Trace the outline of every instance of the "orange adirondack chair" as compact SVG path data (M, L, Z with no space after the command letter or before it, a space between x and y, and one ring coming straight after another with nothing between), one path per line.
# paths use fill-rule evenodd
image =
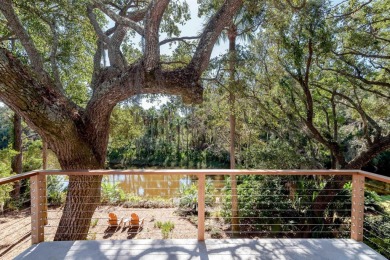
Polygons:
M144 221L144 218L140 219L138 215L136 213L132 213L131 216L130 225L129 223L131 229L132 228L136 228L140 229L143 225Z
M110 214L109 212L109 217L108 224L111 226L118 226L118 218L116 214L112 212Z

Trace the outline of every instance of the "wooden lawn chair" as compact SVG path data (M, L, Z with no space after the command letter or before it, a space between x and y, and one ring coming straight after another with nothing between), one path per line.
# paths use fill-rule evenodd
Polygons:
M109 218L108 223L110 227L116 227L122 224L123 218L120 219L119 224L118 222L118 218L116 214L112 212L110 213L109 214Z
M129 222L130 229L137 229L137 233L143 226L144 222L144 218L140 219L139 217L136 213L132 213L131 215L130 224Z

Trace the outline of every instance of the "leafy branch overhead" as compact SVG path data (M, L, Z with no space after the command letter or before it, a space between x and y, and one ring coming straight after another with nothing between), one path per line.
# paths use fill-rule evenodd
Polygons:
M18 1L3 0L0 9L7 22L8 29L19 41L21 51L31 65L27 71L23 65L16 62L6 49L2 49L1 72L10 75L27 77L32 84L21 84L17 89L3 79L1 97L4 102L20 113L37 129L43 125L34 118L49 119L51 113L59 114L53 107L54 100L61 100L61 106L66 107L63 117L72 121L76 120L84 123L100 121L96 117L108 117L113 107L119 102L136 94L149 93L157 93L181 95L185 102L201 102L203 89L199 81L200 76L207 66L213 46L228 20L239 8L242 1L236 0L226 1L205 26L203 33L199 35L161 40L159 38L163 25L188 19L188 7L181 6L175 1L102 1L90 1L85 8L85 1L78 1L74 7L62 2L54 4L46 1L35 3L26 3ZM161 66L161 58L159 45L171 41L188 39L199 39L195 52L188 64L180 69L163 70ZM66 93L69 83L66 76L67 70L78 62L77 58L83 58L87 61L85 68L76 68L86 72L83 80L90 80L89 100L84 100L85 108L75 105ZM27 115L22 93L37 87L37 91L50 92L56 97L51 101L47 100L39 101L39 94L35 100L46 108L37 112L35 117ZM141 56L135 62L129 63L122 52L123 47L128 45L127 38L135 34L141 35L143 44ZM79 57L72 57L74 49L67 50L73 42L66 42L66 37L73 37L75 46L83 48L84 53L79 53ZM173 6L180 17L168 22L166 11L173 12ZM89 37L85 39L78 39L70 35L68 28L75 34L80 33ZM107 29L107 16L114 21L113 27ZM107 52L109 66L103 66L102 60ZM88 63L93 49L95 49L92 68ZM17 95L6 95L16 90Z

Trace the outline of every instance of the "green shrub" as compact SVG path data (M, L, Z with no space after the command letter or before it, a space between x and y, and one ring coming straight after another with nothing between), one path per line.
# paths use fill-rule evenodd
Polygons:
M129 193L125 195L125 202L123 203L123 207L128 208L136 207L137 208L171 208L174 206L171 200L169 199L157 196L158 197L144 197L146 198L130 193Z
M158 221L157 221L154 225L155 228L159 228L160 229L163 223L164 222Z
M180 185L179 192L179 208L183 210L188 212L197 213L198 203L198 187L197 183L192 183L190 184L184 184ZM212 206L213 204L214 198L214 194L215 194L213 185L211 179L207 179L206 181L205 194L206 192L205 201L205 205L208 206Z
M30 171L38 169L42 167L42 140L27 140L27 143L23 145L28 148L26 148L23 152L23 172Z
M223 231L219 228L212 227L210 231L210 234L211 238L215 239L219 239L223 238L222 232Z
M66 188L63 181L64 181L64 177L55 175L48 175L47 178L47 198L48 204L56 206L63 204L65 202L66 192Z
M273 220L279 222L278 218L282 217L281 212L292 209L292 204L290 200L289 195L286 191L281 178L269 176L256 176L253 175L245 177L238 180L237 191L238 198L239 218L247 218L247 221L256 221L253 217L273 217ZM223 197L221 215L228 221L230 221L232 209L231 203L232 195L230 177L226 178L226 184L223 190L224 195ZM269 211L274 209L279 211Z
M126 194L122 188L120 187L118 182L114 182L114 183L107 181L103 181L101 185L102 192L101 197L101 202L104 203L110 203L110 204L127 201L126 200Z
M11 163L12 157L16 155L18 153L13 150L9 148L5 148L0 150L0 178L2 178L7 177L11 175ZM13 184L11 182L10 184L0 185L0 212L2 212L4 206L11 197L10 194L13 188Z
M157 221L154 226L156 228L162 229L161 230L161 234L162 232L163 239L167 239L169 236L169 235L174 228L175 226L173 222L169 221L165 222Z
M342 237L349 236L350 231L351 193L352 186L350 182L346 183L343 188L334 197L332 202L328 204L323 213L322 218L315 215L312 210L312 206L320 192L328 181L332 181L332 179L306 176L305 177L291 176L286 177L264 176L240 176L237 187L239 216L243 231L262 231L265 236L278 236L288 234L295 237L301 236L300 230L306 232L310 229L310 237ZM384 209L380 206L381 199L374 191L365 190L365 211L366 215L376 215L385 213ZM389 242L386 240L390 235L389 218L384 219L375 219L376 223L372 224L373 220L365 224L365 229L373 231L377 227L381 227L381 232L376 234L382 239L381 244ZM225 221L230 221L232 208L231 203L231 199L230 178L227 178L223 197L221 214ZM384 249L390 246L386 243Z
M380 253L389 259L390 259L390 253L388 249L390 248L390 217L387 213L382 215L366 215L364 222L364 242L372 248Z

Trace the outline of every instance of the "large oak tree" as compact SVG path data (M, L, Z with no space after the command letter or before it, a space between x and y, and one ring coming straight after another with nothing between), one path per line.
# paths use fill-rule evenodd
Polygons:
M0 99L20 115L37 132L56 154L63 170L84 169L104 169L109 132L109 119L112 111L116 104L137 94L156 93L180 95L185 103L201 103L203 89L199 80L202 73L208 65L212 49L220 33L229 23L242 4L242 0L226 0L208 21L198 38L197 47L189 63L177 69L165 69L160 58L160 45L179 40L191 39L193 37L160 39L161 27L174 25L175 18L170 19L168 12L175 16L174 8L178 6L178 1L161 0L139 1L71 1L26 1L0 0L1 40L16 39L20 48L16 55L6 48L0 48ZM54 240L77 240L86 238L92 215L100 199L100 190L101 176L70 176L66 205ZM62 73L67 71L87 71L91 74L81 83L88 84L88 99L84 106L72 99ZM137 34L142 38L143 48L141 57L130 63L122 52L128 42L128 38ZM79 44L86 54L94 49L93 67L90 71L79 64L75 70L71 61L80 61L77 56L70 51L72 44ZM62 45L71 34L89 31L93 32L89 37L97 43L93 47L88 40L81 39L81 43L67 41L67 49ZM107 17L113 21L114 27L106 29L102 22ZM101 58L108 54L109 66L103 66ZM74 75L68 75L68 81Z

